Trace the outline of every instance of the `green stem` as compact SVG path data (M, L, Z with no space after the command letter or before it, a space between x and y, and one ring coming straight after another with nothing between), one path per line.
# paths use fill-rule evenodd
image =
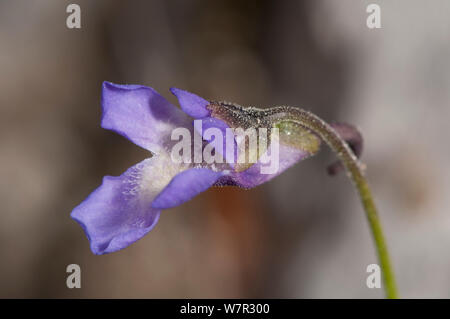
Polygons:
M398 298L394 272L390 260L387 247L383 233L382 228L369 186L363 172L363 167L348 145L336 132L333 128L324 121L312 113L297 108L291 107L279 106L273 117L279 118L284 121L288 120L296 123L310 130L317 135L328 144L331 149L335 152L344 165L358 192L368 219L370 228L372 232L378 256L383 277L385 292L387 298L393 299Z

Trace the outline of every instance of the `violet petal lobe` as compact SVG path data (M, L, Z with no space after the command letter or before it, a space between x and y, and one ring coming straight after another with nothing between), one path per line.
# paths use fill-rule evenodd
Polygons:
M237 145L234 136L232 132L227 133L227 129L230 129L228 125L223 121L219 119L212 117L206 117L201 119L202 123L202 132L198 132L202 136L204 140L210 142L212 139L206 137L205 131L210 128L216 128L220 130L222 134L223 140L222 138L223 143L222 148L215 151L219 152L223 157L225 162L229 163L232 168L237 161ZM227 153L227 141L232 145L231 150ZM228 141L229 138L232 141Z
M216 172L207 168L191 168L180 173L172 179L168 186L158 195L152 203L152 207L158 209L165 209L177 206L191 199L195 196L211 187L219 178L225 174L224 172Z
M128 169L125 173L117 177L105 176L102 185L98 188L83 202L72 211L71 215L83 228L90 242L91 250L97 255L113 252L126 247L141 238L151 230L157 222L160 214L159 210L151 207L151 203L155 197L170 181L180 170L174 166L168 165L169 158L162 156L153 156Z
M176 88L171 88L170 91L176 96L183 111L190 116L194 118L202 118L210 115L211 112L206 108L210 103L206 100L194 94L187 91Z
M156 153L164 147L166 143L170 143L171 131L176 127L183 127L190 126L191 119L178 108L174 106L152 88L139 85L119 85L108 82L104 82L102 88L102 109L103 111L101 125L103 128L112 130L127 138L139 146Z

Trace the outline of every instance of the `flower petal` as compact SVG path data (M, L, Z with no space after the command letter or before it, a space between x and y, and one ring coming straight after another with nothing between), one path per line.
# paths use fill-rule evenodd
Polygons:
M206 117L201 119L202 123L202 132L198 132L202 137L206 141L211 142L212 139L205 136L205 131L210 128L215 128L219 129L222 133L222 137L223 144L221 149L216 149L216 151L222 155L225 161L225 162L229 164L231 168L234 168L234 163L238 162L237 161L237 145L233 134L230 130L230 134L227 134L227 127L229 130L229 125L219 119L212 117ZM230 150L228 153L226 146L227 146L227 142L231 144Z
M241 172L237 172L233 171L230 175L231 181L226 179L226 177L218 181L225 185L233 184L245 188L250 188L255 187L268 181L279 175L287 169L298 162L310 156L311 154L305 151L290 147L280 143L279 148L279 156L278 163L273 163L275 166L273 172L267 173L262 173L262 168L270 166L271 163L262 163L260 159L256 163L246 170ZM235 183L230 183L232 181Z
M330 125L338 134L349 146L352 150L357 158L360 158L363 148L363 139L362 135L358 129L354 126L350 124L344 123L338 123L330 123ZM345 168L342 162L339 160L327 166L327 170L330 175L335 175L346 169Z
M212 113L205 107L210 104L210 102L192 93L176 88L171 88L170 91L176 96L178 100L182 110L187 114L194 118L202 118L210 115Z
M103 111L101 125L103 128L112 130L127 138L136 144L146 149L156 153L168 143L170 143L171 131L176 127L187 127L191 126L189 117L176 107L171 104L153 89L149 87L137 85L119 85L104 81L102 93L102 107Z
M165 209L177 206L191 199L195 196L211 187L219 178L225 174L225 172L218 172L205 168L192 168L182 172L175 176L169 184L155 199L152 204L152 207L158 209Z
M125 173L117 177L105 176L102 185L98 188L83 202L72 211L71 216L81 225L90 241L91 250L96 254L103 254L113 252L124 248L141 238L151 230L157 222L160 214L159 210L151 207L151 202L155 197L180 170L169 163L170 159L163 156L153 156L128 169Z

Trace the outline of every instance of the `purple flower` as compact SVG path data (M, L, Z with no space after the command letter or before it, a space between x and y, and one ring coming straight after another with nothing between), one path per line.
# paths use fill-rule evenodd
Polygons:
M232 185L247 188L254 187L268 181L299 161L315 153L319 149L320 140L313 134L289 121L280 120L275 112L253 108L243 108L230 103L208 101L194 94L174 88L170 91L178 98L181 110L170 103L152 88L138 85L118 85L104 81L102 95L102 115L101 124L103 128L113 130L139 146L151 152L152 156L131 167L118 177L105 176L101 185L71 212L71 217L79 223L89 239L91 249L94 254L103 254L113 252L124 248L141 238L156 226L162 210L180 205L212 186ZM180 163L173 160L171 152L178 140L172 140L172 132L177 128L185 128L191 135L200 134L203 145L212 140L205 136L205 131L194 127L193 120L202 120L203 128L217 128L226 135L226 129L241 126L246 129L253 127L266 127L279 130L279 158L276 172L262 174L261 169L264 164L260 156L255 163L238 164L230 163L236 157L234 136L231 155L226 152L224 148L214 150L226 158L222 164L208 163L203 160L199 163L191 162Z

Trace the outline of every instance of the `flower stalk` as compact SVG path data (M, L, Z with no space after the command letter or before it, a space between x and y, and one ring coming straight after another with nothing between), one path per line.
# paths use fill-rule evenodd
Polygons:
M375 244L382 272L386 297L390 299L394 299L398 297L395 278L381 224L373 198L367 181L364 175L363 166L357 158L349 146L330 125L312 113L294 107L280 106L275 114L273 120L276 121L278 117L284 121L291 121L308 129L319 136L337 155L347 170L349 177L353 182L357 190L366 214Z

